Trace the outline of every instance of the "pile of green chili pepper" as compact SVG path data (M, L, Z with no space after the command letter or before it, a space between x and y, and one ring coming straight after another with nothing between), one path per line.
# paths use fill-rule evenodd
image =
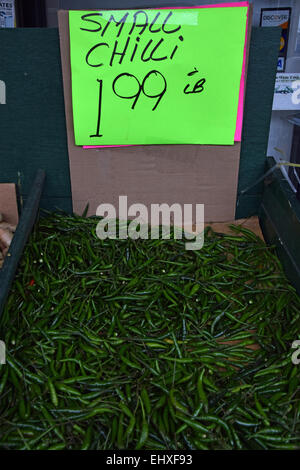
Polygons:
M300 299L286 278L273 249L269 248L249 230L239 227L233 236L218 234L206 229L204 248L198 251L186 251L184 240L99 240L96 235L97 219L53 214L39 221L27 245L0 323L0 337L7 345L7 364L0 366L0 449L177 449L300 449L300 365L293 365L291 344L300 337Z

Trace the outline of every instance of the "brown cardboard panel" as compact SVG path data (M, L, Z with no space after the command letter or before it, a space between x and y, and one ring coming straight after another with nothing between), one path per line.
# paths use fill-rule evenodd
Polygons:
M58 15L62 64L67 129L73 204L74 213L82 213L87 203L89 203L89 215L95 214L98 206L103 203L113 204L117 210L119 195L128 195L128 205L135 203L143 203L149 208L153 203L205 204L205 221L225 221L234 219L235 211L241 143L236 143L232 146L168 145L159 145L85 150L75 145L73 127L71 84L69 28L68 11L59 11ZM250 36L251 22L248 31Z
M247 219L241 219L220 223L206 223L205 226L210 226L215 232L227 234L232 235L236 235L236 233L228 226L232 225L241 226L250 230L256 234L261 240L265 241L260 226L258 217L251 217Z
M3 221L9 224L13 225L17 225L19 217L18 214L18 209L15 184L7 183L2 183L0 186L0 212L3 217Z

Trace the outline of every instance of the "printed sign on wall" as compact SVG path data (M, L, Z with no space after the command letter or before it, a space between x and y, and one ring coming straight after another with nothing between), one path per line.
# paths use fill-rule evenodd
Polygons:
M279 8L275 9L271 8L262 8L261 11L261 20L260 25L263 27L281 27L282 30L280 46L280 51L278 61L278 66L277 68L278 72L284 72L285 70L287 53L291 14L291 8Z
M273 110L300 110L299 100L295 101L295 95L298 99L299 91L295 93L296 88L299 89L300 78L300 74L296 73L297 74L287 73L283 73L281 74L277 74L274 95L273 106Z
M13 28L15 25L15 15L14 0L7 0L3 1L0 1L0 27L7 28Z
M76 145L199 144L230 145L234 144L244 53L248 7L231 7L224 8L100 11L70 11L69 16L73 111L75 139Z

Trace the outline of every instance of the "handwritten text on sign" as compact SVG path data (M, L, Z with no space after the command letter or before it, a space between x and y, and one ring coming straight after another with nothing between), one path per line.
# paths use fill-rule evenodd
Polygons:
M228 145L233 144L236 125L240 83L242 70L247 16L247 7L159 10L101 11L69 11L73 112L76 145L180 144L205 144Z

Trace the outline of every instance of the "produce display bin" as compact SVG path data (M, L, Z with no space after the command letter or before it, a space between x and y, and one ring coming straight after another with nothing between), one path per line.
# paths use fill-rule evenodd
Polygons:
M38 170L30 192L24 208L21 213L20 220L15 233L9 250L6 257L2 268L0 271L0 318L2 313L9 291L11 285L13 281L17 267L23 252L25 245L36 220L45 179L45 172L42 170Z
M277 254L284 267L288 278L300 294L300 253L299 249L300 231L300 204L292 190L279 169L277 169L269 176L265 180L263 199L259 212L260 224L266 243L271 245L275 245ZM44 185L45 177L45 172L42 170L38 170L32 188L22 212L20 220L10 248L2 269L0 271L0 317L3 310L15 273L26 243L35 222ZM268 169L276 164L275 160L270 156L267 161Z

